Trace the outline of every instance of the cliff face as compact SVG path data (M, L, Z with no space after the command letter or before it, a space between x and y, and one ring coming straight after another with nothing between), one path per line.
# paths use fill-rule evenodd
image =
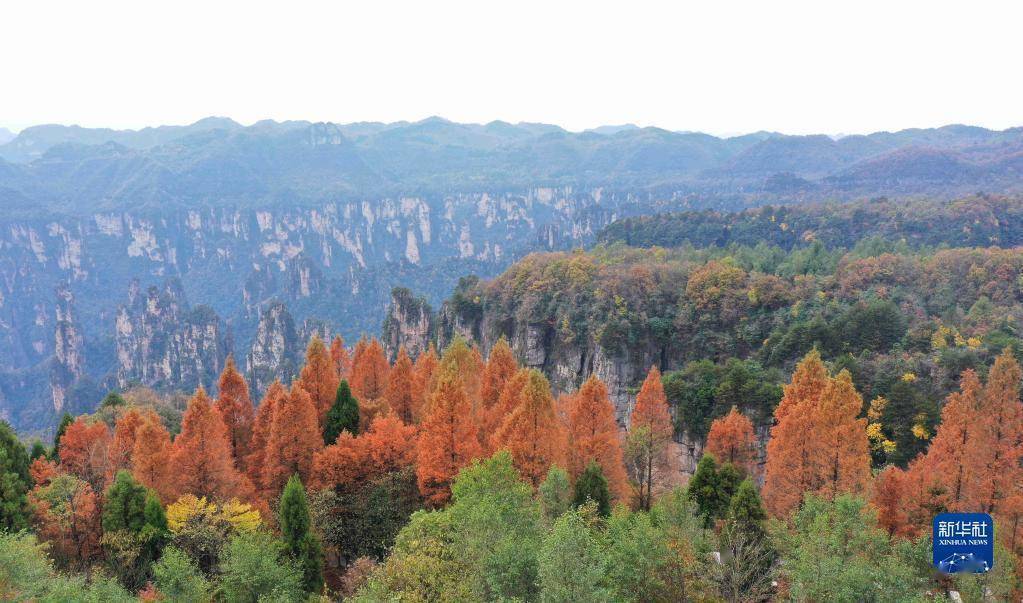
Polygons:
M83 339L81 333L76 324L73 313L73 295L67 287L63 286L57 289L57 300L55 316L54 359L51 368L50 383L54 414L59 415L64 411L67 400L68 390L84 374Z
M408 288L399 287L392 290L391 303L383 325L382 342L389 357L393 361L402 346L413 359L426 350L434 340L434 316L431 308L424 297L415 297Z
M173 387L188 390L201 385L211 390L231 349L230 336L215 312L207 306L190 307L178 280L170 279L160 288L153 286L142 292L137 280L132 282L128 302L117 310L115 337L117 367L115 379L117 386L123 388L134 382L159 387Z
M279 379L285 383L289 382L295 375L300 362L300 341L292 316L282 302L272 302L260 315L258 328L250 350L246 357L246 372L254 391L261 395L274 380Z

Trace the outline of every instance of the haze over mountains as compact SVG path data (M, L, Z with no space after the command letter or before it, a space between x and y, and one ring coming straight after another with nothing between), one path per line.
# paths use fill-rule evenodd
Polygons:
M26 128L0 149L0 414L22 430L48 429L64 410L87 411L107 388L139 383L174 389L208 385L232 352L251 380L287 376L310 333L342 333L350 343L362 333L379 333L395 286L405 286L435 305L448 296L462 275L494 276L528 252L590 246L611 223L623 218L689 210L737 210L756 206L889 196L951 199L978 192L1011 193L1023 190L1023 128L996 131L960 126L843 137L783 135L763 132L728 138L624 125L573 133L554 125L519 123L458 124L435 117L418 122L337 124L263 121L245 128L229 119L211 117L187 126L165 126L127 131L49 125Z
M336 124L262 121L246 128L226 118L208 118L187 126L166 126L124 131L48 125L27 128L0 148L0 200L9 214L33 215L41 211L66 214L127 208L138 209L230 204L242 206L302 203L392 195L528 189L539 186L575 186L691 193L726 198L740 205L752 195L786 201L808 195L837 197L908 193L943 194L1016 190L1023 165L1023 128L996 131L960 125L843 137L791 136L763 132L728 138L631 126L607 126L575 134L553 125L519 123L458 124L434 117L418 122Z

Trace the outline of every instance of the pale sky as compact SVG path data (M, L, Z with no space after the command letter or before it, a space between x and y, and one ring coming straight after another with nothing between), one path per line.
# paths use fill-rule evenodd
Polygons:
M1023 124L1023 47L1020 40L1023 3L968 1L733 1L667 2L481 1L229 2L217 0L169 2L5 1L0 8L0 125L14 130L43 122L124 128L188 123L209 115L227 116L247 125L263 118L345 122L415 120L436 114L460 122L527 121L554 123L573 130L621 122L723 134L768 130L790 133L854 133L965 123L999 129Z

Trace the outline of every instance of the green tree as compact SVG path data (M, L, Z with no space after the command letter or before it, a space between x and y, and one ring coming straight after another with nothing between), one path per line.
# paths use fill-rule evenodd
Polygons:
M149 576L152 564L158 557L167 535L167 523L166 516L157 496L140 485L128 471L122 470L117 473L113 484L107 489L101 522L104 534L102 539L112 571L127 588L134 589L141 587Z
M53 445L50 450L50 458L55 461L59 460L60 442L69 425L74 422L74 417L69 413L65 411L62 416L54 436Z
M29 456L30 462L35 460L41 458L47 457L48 453L45 445L41 441L37 440L33 440L32 445L29 452Z
M605 559L601 547L601 537L592 524L593 503L588 507L568 511L557 518L552 529L545 537L539 552L538 571L541 602L555 603L612 601L611 594L603 585Z
M29 472L29 456L24 446L6 421L0 420L0 529L15 531L27 528L29 521L29 512L27 494L31 484Z
M127 405L127 403L123 397L118 393L114 391L109 391L98 406L102 409L105 408L110 408L123 407Z
M102 526L105 533L121 531L141 532L142 528L145 523L145 510L147 494L146 488L139 484L127 470L119 470L116 475L114 482L106 491L102 520Z
M324 419L323 433L324 441L328 446L334 444L342 431L347 431L353 435L358 435L359 430L360 414L357 400L353 396L346 380L341 380L336 393L335 400Z
M731 499L726 522L721 534L722 566L720 585L724 597L730 601L763 601L768 599L771 591L771 568L777 555L770 543L765 526L767 515L753 482L749 479L744 479Z
M556 465L552 465L548 472L546 479L539 485L538 492L540 503L544 518L551 523L571 507L572 490L567 472Z
M591 501L595 503L597 512L601 517L609 517L611 510L611 499L607 481L599 464L592 460L578 478L575 485L573 503L574 507L580 507Z
M290 478L281 496L279 511L279 521L286 552L298 563L303 573L303 586L307 592L321 592L323 585L323 550L318 538L311 530L311 522L308 503L305 490L297 474Z
M225 546L220 566L221 574L219 594L226 603L255 603L259 601L270 601L295 602L305 600L303 570L290 558L285 543L262 531L237 533Z
M175 547L168 547L159 560L153 566L153 575L154 583L162 596L171 603L189 603L195 601L209 601L212 589L210 582L204 577L195 564L184 552Z
M724 518L727 513L732 496L737 490L742 479L742 474L740 470L730 463L726 463L719 468L715 459L712 454L704 454L698 463L695 473L688 483L687 494L696 504L700 516L704 518L704 525L708 527L712 526L716 520Z

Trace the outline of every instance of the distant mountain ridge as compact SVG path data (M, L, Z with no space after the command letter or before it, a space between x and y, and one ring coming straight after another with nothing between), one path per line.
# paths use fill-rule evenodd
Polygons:
M918 193L950 198L975 192L1015 192L1023 187L1023 127L998 131L960 125L833 138L823 135L793 136L764 132L726 138L631 125L607 126L574 134L554 125L494 121L486 124L461 124L434 117L416 122L342 124L262 121L246 127L226 118L210 117L187 126L164 126L133 131L47 125L27 128L0 148L0 202L9 215L34 216L43 213L73 214L133 208L191 208L233 204L249 206L316 204L323 201L411 194L436 194L528 189L539 186L603 188L751 199L748 206L767 201L798 201L807 196L848 197Z

